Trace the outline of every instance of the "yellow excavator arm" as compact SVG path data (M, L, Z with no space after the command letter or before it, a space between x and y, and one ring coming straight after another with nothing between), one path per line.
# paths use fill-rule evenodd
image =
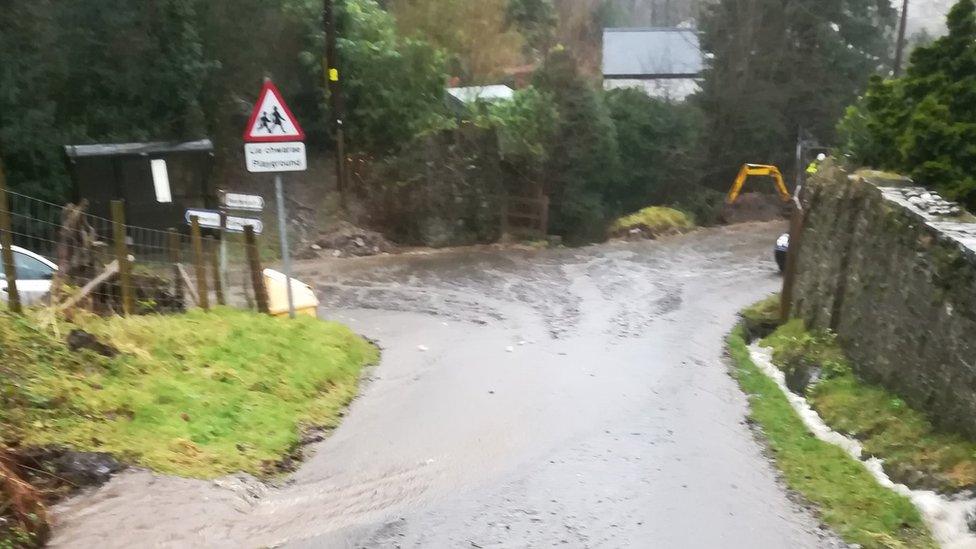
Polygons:
M781 198L784 202L788 202L791 198L780 170L775 166L770 165L748 164L744 164L740 170L725 202L730 205L736 202L748 177L753 176L767 176L772 177Z

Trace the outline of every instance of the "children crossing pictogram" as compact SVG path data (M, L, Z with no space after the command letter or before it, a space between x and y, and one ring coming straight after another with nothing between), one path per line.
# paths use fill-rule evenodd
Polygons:
M288 142L303 141L305 137L304 132L286 104L276 86L270 80L266 81L246 127L244 138L245 142L257 143L266 142Z

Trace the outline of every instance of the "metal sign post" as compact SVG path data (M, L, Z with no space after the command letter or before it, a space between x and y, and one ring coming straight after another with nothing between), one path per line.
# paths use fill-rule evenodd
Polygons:
M219 233L219 259L218 263L219 277L222 287L229 289L227 274L228 263L227 250L227 213L226 209L221 207L221 217Z
M278 224L280 236L281 249L283 264L283 271L286 277L287 295L290 319L296 317L292 284L292 276L288 237L287 233L286 210L284 200L282 177L280 174L275 174L275 187L278 216Z

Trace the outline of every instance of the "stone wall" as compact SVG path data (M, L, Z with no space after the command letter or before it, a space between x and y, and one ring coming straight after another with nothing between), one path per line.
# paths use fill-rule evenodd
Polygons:
M939 425L976 437L976 224L948 204L912 185L911 181L875 172L848 173L829 165L808 183L803 195L807 217L799 245L799 258L794 313L815 327L833 329L863 379L886 386L914 406L927 410Z

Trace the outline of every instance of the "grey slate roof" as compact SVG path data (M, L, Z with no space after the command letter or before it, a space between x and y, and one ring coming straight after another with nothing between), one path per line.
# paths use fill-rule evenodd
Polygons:
M630 79L657 78L694 77L702 72L704 64L697 30L682 28L612 28L604 30L603 41L603 74L605 78L626 78Z

